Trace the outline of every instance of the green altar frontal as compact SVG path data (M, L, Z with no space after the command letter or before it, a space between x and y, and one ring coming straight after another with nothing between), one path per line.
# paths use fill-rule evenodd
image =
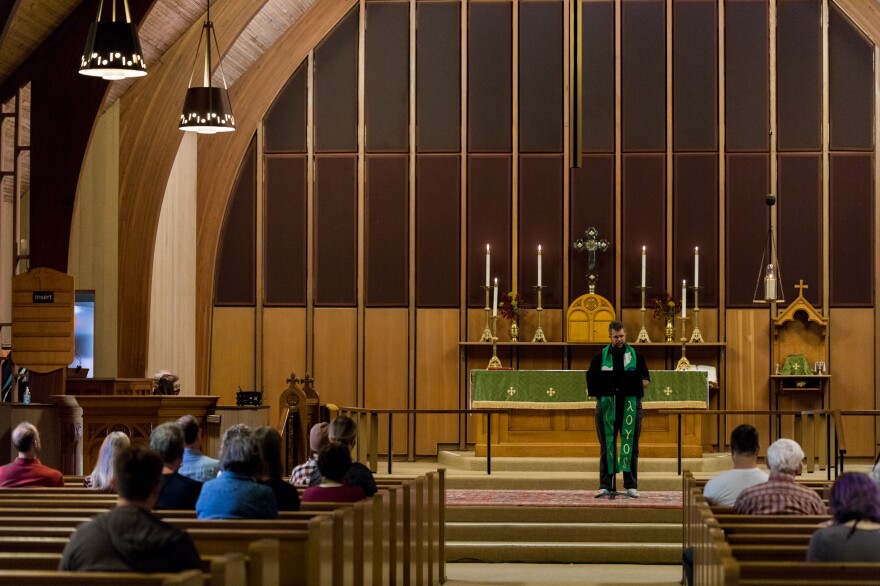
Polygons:
M589 397L585 370L471 370L471 383L470 388L472 408L527 409L555 410L572 409L595 409L596 399ZM650 372L651 382L642 401L645 409L706 409L708 404L708 374L701 371L678 371L656 370Z

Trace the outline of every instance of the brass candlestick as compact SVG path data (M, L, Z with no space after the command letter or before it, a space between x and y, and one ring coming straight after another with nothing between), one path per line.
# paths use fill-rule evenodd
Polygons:
M480 286L485 290L485 301L486 323L484 330L479 340L480 342L487 341L492 341L493 334L489 327L490 314L491 310L489 303L490 291L493 288L490 286L484 285Z
M675 368L676 371L686 371L690 369L690 363L686 356L686 345L687 341L686 332L686 321L691 318L686 317L681 317L677 318L681 321L681 341L682 355Z
M537 290L537 298L538 300L536 310L538 319L537 328L533 337L532 342L545 342L547 341L541 326L541 318L543 309L542 306L542 289L545 287L541 285L537 285L533 287Z
M492 333L491 337L492 347L492 356L486 369L493 369L502 368L502 364L497 355L497 335L495 335L497 331L497 315L492 317Z
M650 339L645 327L645 317L646 309L645 302L647 286L642 285L642 286L637 287L641 292L640 324L640 330L636 342L641 343L650 343Z
M694 327L690 339L690 343L699 343L704 342L704 340L699 329L698 322L699 313L698 294L700 287L698 286L693 286L694 296Z

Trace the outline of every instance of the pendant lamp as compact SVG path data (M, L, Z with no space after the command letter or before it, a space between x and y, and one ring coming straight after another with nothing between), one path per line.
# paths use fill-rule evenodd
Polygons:
M132 77L141 77L147 74L136 26L132 23L127 0L122 0L126 19L117 21L116 0L112 0L112 21L101 21L104 0L100 0L96 21L91 24L81 60L80 74L97 77L112 81Z
M199 42L189 84L185 98L179 126L181 130L207 134L222 132L230 132L235 130L235 123L228 94L228 89L222 67L222 60L218 63L224 87L214 87L211 80L212 64L212 40L218 55L220 54L213 25L210 16L210 0L208 0L206 19ZM206 45L203 76L204 86L193 86L192 84L203 38Z
M771 215L773 206L775 206L777 199L776 194L767 194L765 201L768 207L768 231L765 249L763 253L754 295L753 302L758 303L784 303L785 299L783 287L781 287L781 275Z

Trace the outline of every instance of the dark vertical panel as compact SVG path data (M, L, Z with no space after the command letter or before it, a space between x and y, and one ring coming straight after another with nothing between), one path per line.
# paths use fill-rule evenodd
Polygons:
M399 152L408 150L409 76L409 4L397 2L371 2L366 4L365 65L365 103L366 147L368 151L390 151Z
M623 156L622 213L622 248L620 252L622 260L622 306L640 306L641 298L638 289L641 279L641 254L643 245L647 247L646 286L651 287L648 298L659 296L665 291L666 269L665 189L666 185L665 156L661 155L627 155Z
M520 151L561 153L563 148L562 128L563 124L563 2L529 2L520 4L519 101L519 113Z
M468 5L468 149L473 152L507 152L511 151L512 67L512 9L510 3L474 3Z
M819 150L821 146L821 132L820 128L821 114L821 0L783 0L778 2L777 35L777 120L779 137L778 148L782 150Z
M590 227L595 227L599 232L599 237L614 242L614 201L615 163L613 155L590 155L583 157L583 167L570 169L570 232L572 241L564 244L572 248L574 240L585 237L584 232ZM615 285L615 258L616 252L613 248L597 256L596 271L598 278L596 292L610 299L614 299ZM588 292L587 276L589 271L587 254L578 252L570 248L570 285L569 298L573 299Z
M678 151L693 150L717 150L717 20L715 0L676 0L673 9L673 133L674 149Z
M314 65L315 87L315 147L318 152L338 151L345 152L357 151L358 108L357 103L358 81L358 11L356 7L348 13L318 47L315 51Z
M614 18L614 4L610 2L582 2L583 38L582 48L583 60L583 151L588 152L613 152L614 148L615 99Z
M769 56L768 5L766 0L725 0L725 63L726 146L729 151L769 150Z
M306 157L267 157L265 163L266 187L265 202L265 304L306 305L307 239Z
M265 134L266 151L304 153L307 149L306 143L307 109L307 69L305 61L297 69L277 97L270 108L264 120Z
M543 306L549 308L561 308L562 292L562 240L563 227L562 220L563 161L561 156L525 156L520 157L519 176L519 252L518 291L534 306L537 302L537 295L533 286L537 284L537 246L542 244L542 284L546 287L542 294Z
M357 156L318 156L315 160L316 169L315 190L315 304L326 306L353 306L357 304L356 284L357 278Z
M810 287L803 292L808 301L816 306L820 306L822 298L822 246L821 155L780 155L778 163L778 251L780 270L780 283L787 301L793 300L798 292L793 286L801 279Z
M621 63L623 151L660 151L665 149L666 123L666 82L665 3L661 0L628 0L622 3L622 48Z
M694 247L700 247L700 307L717 307L719 282L718 275L718 162L716 154L675 155L674 164L674 188L673 273L674 283L686 279L691 286L694 281Z
M408 304L408 156L366 157L365 212L365 254L366 304L372 306L404 306Z
M509 291L511 286L511 173L512 161L510 156L470 156L468 160L467 237L468 246L467 293L468 305L472 307L484 307L485 295L481 287L485 282L485 244L491 244L491 277L499 279L500 291Z
M829 33L830 106L830 145L832 149L873 149L874 72L873 45L864 38L838 9L832 3L830 12Z
M767 242L768 214L765 198L769 190L769 156L764 154L732 155L727 156L726 181L726 266L727 306L732 307L754 307L753 299L758 276L762 272L761 261L762 253Z
M872 154L830 154L830 301L832 306L870 306L874 304L874 236L875 232L873 198L874 189L873 158Z
M416 7L418 20L416 59L417 63L416 91L417 109L417 148L419 152L448 152L460 150L461 106L460 6L458 2L419 2Z
M252 140L241 167L227 211L221 236L216 270L215 289L215 305L255 305L256 253L255 231L256 205L256 141Z
M460 302L460 159L458 155L418 156L416 174L416 302L419 307L458 307Z

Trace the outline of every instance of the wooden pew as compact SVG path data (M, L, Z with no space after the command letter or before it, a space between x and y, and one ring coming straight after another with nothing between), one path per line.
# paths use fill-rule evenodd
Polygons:
M72 586L117 585L122 584L137 586L201 586L204 582L202 573L196 570L192 570L178 574L150 574L128 573L92 572L68 572L29 570L0 570L0 584L14 584L18 586Z

